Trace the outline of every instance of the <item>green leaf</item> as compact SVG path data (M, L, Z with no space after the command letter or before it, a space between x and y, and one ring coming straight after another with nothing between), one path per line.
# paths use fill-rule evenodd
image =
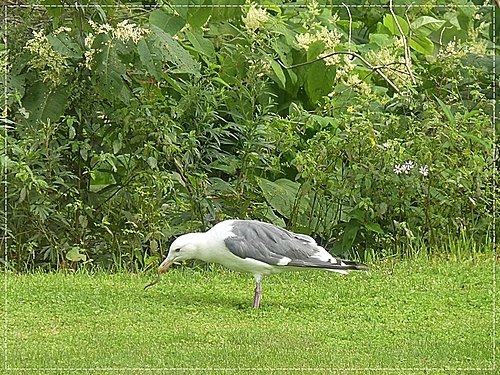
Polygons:
M312 43L311 43L307 51L307 61L312 61L318 58L319 55L324 51L325 45L323 41L316 41Z
M147 162L151 169L156 169L157 167L157 159L151 156L147 158Z
M357 236L358 232L360 228L360 224L358 220L354 219L351 219L347 224L344 231L342 235L342 250L345 251L351 249Z
M177 68L174 72L181 73L185 73L199 75L200 73L200 66L188 52L175 40L171 36L152 24L151 29L154 33L150 37L155 39L155 47L158 48L164 59L174 64Z
M328 116L322 116L313 114L309 116L316 122L321 125L322 128L328 127L330 125L334 125L335 128L338 127L338 124L335 118Z
M159 81L162 78L163 72L161 61L161 57L158 53L157 49L153 46L150 39L140 39L137 48L138 48L139 58L149 74Z
M325 66L324 62L317 62L310 65L307 69L305 86L306 92L309 98L312 103L316 103L320 101L322 97L326 95L332 91L333 81L335 74L332 70Z
M82 261L86 261L87 259L86 255L79 252L80 248L78 247L72 247L66 254L66 259L67 259L74 262Z
M421 16L411 23L412 29L421 35L426 36L435 31L441 28L446 22L445 20L439 20L435 18L428 16Z
M76 135L76 131L74 127L73 126L69 126L69 132L68 136L70 140L73 140L74 139Z
M390 31L392 35L401 36L401 32L399 30L398 26L395 21L394 17L390 14L386 14L383 19L383 25ZM410 28L406 20L400 16L396 15L396 18L399 24L400 25L404 35L408 36Z
M98 192L103 189L112 185L116 185L116 181L112 173L107 171L101 170L93 170L91 174L90 191L94 192Z
M51 34L47 36L47 39L54 49L63 56L69 58L82 59L82 52L78 44L74 42L64 33L61 33L56 36Z
M130 91L123 78L126 73L126 67L119 58L116 49L107 34L100 34L94 39L93 47L96 51L94 58L94 62L96 73L92 77L93 81L96 86L100 86L103 96L112 101L116 101L116 97L126 104L128 104L131 95Z
M218 82L222 84L223 85L228 88L233 87L231 86L221 78L219 77L214 77L210 79L213 81Z
M200 27L204 26L212 14L214 8L210 7L191 7L193 8L189 8L187 20L190 25L194 27Z
M492 144L491 144L485 140L480 138L477 136L473 134L464 132L460 132L460 136L461 134L463 137L479 144L486 150L491 150L492 148Z
M413 35L411 39L409 40L408 44L410 48L425 55L432 55L434 51L434 44L430 39L425 36L419 35Z
M280 65L274 60L270 60L270 63L271 67L277 78L282 89L283 88L284 90L286 83L286 78L282 69Z
M455 118L452 112L451 113L451 108L450 106L446 104L437 97L435 97L439 105L443 111L445 115L449 121L452 125L455 125Z
M170 35L174 35L183 28L186 22L183 18L178 16L169 14L164 11L160 9L157 9L152 12L149 17L149 21L150 25L154 25Z
M196 51L208 57L212 60L216 59L215 58L215 49L212 43L209 39L203 37L202 33L196 29L191 31L187 31L185 34L187 38L191 43Z
M376 44L381 47L385 47L389 46L393 44L393 38L388 36L387 34L383 34L373 33L369 35L369 41Z
M116 154L119 152L122 147L122 140L119 138L117 138L113 140L113 145L112 143L113 149L113 153Z
M286 179L279 179L273 182L263 178L257 178L257 182L265 198L269 205L283 216L287 218L290 218L292 214L296 198L300 185L299 183Z
M69 91L66 87L61 87L55 90L51 91L48 86L41 82L36 82L28 89L24 98L23 99L23 106L30 114L29 121L33 123L37 122L56 121L63 115L66 105L68 99Z
M380 234L384 234L385 233L381 226L377 223L368 223L364 224L364 227L369 230L376 233Z

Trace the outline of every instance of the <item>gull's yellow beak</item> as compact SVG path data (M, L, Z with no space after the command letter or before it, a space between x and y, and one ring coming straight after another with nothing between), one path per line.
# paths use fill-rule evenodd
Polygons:
M169 259L167 258L162 262L158 268L158 274L162 274L166 272L173 263L174 261L174 259Z

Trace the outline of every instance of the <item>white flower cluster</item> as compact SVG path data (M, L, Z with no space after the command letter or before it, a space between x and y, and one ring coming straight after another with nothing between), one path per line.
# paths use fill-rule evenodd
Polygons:
M96 34L90 33L85 37L84 43L87 50L85 53L85 66L89 69L91 69L91 64L96 51L96 50L92 48L96 35L103 34L108 34L113 39L125 42L131 41L135 44L151 31L147 30L133 23L129 23L127 19L119 23L114 27L107 23L101 24L97 24L91 20L88 22Z
M0 76L5 77L7 76L5 74L10 71L10 66L8 50L0 50Z
M371 51L366 54L366 59L373 65L382 69L385 74L397 85L405 85L410 83L410 77L404 72L405 60L401 51L403 43L401 38L397 38L392 46L382 48L379 50ZM410 65L411 61L409 61Z
M353 59L348 55L343 55L343 57L341 63L337 66L336 75L336 80L340 81L343 80L347 79L347 78L356 65L353 63Z
M317 41L323 42L325 46L323 52L318 56L322 58L335 52L335 47L341 42L341 38L342 34L335 29L329 30L324 26L319 26L319 27L309 32L296 35L296 41L298 46L303 49L308 50L311 44ZM326 65L334 65L339 64L340 60L339 55L334 55L325 58L324 60Z
M128 20L123 20L125 21L120 22L112 32L113 38L126 42L130 40L136 44L146 35L150 32L149 30L141 27L133 23L128 23Z
M371 92L371 87L364 81L360 78L358 74L351 74L347 76L347 79L343 79L342 81L354 91L359 93L362 95L368 96Z
M249 62L249 72L255 73L255 74L258 78L262 78L263 77L271 72L271 67L270 63L264 60L260 59L261 60L255 60L251 59L247 62Z
M312 21L321 14L321 11L318 2L314 0L312 0L307 4L307 8L306 12L307 18L309 21ZM305 25L306 27L308 26L306 25Z
M455 41L451 41L445 46L440 49L436 57L438 59L444 59L448 58L459 59L469 54L488 55L492 54L488 50L487 42L483 41L476 41L469 45L464 44L460 44Z
M247 31L253 33L260 28L262 24L268 20L268 16L266 10L260 7L256 3L252 3L249 8L245 16L241 17Z
M130 41L130 40L136 43L149 33L149 30L141 27L133 23L129 23L127 19L119 23L114 27L106 23L104 24L97 24L90 19L89 23L93 30L98 34L108 34L114 39L120 40L124 42ZM92 37L92 33L88 35Z
M395 164L393 171L396 175L402 174L402 173L406 174L410 174L411 170L415 168L416 165L415 165L414 161L410 160L402 164ZM424 177L428 176L429 172L429 168L427 164L424 165L419 167L419 173Z
M54 35L57 35L61 33L67 33L71 32L72 29L71 28L62 26L63 27L60 27L54 31Z
M41 75L44 82L48 82L55 86L59 85L62 81L68 66L66 58L56 51L52 46L43 31L34 31L33 34L34 37L27 42L24 48L30 52L33 56L29 63L30 68L37 70Z

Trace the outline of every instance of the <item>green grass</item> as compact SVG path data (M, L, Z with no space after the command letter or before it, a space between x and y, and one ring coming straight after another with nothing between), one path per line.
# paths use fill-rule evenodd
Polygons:
M492 260L486 257L473 261L420 260L379 263L369 273L352 273L346 276L320 271L281 274L264 279L262 307L259 311L250 308L254 288L253 277L219 269L212 271L175 269L166 274L161 283L144 292L143 288L155 275L113 274L99 273L7 275L4 343L5 367L16 373L22 369L41 369L21 373L76 373L75 369L94 368L90 373L114 373L111 369L130 368L129 373L154 373L145 369L184 369L182 373L201 373L203 368L241 368L236 372L279 373L321 373L344 369L383 369L375 373L399 373L388 369L414 368L404 373L424 373L423 368L438 369L447 374L456 372L443 370L463 368L471 370L462 373L476 373L476 369L491 369L493 365Z

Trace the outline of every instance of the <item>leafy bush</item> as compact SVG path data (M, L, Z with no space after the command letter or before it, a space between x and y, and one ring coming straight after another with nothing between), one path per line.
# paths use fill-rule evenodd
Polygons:
M158 263L173 236L187 231L204 230L219 220L232 217L261 219L312 235L336 253L361 257L389 255L398 248L424 242L432 248L447 238L469 237L482 244L492 231L493 178L492 69L496 44L491 42L491 6L431 5L408 7L371 6L367 7L324 6L317 2L259 5L248 3L226 8L208 6L187 8L177 1L163 8L121 7L119 2L109 1L107 6L8 8L9 22L31 21L5 35L9 43L2 46L5 102L2 165L7 170L6 257L13 269L63 267L92 264L136 270Z

